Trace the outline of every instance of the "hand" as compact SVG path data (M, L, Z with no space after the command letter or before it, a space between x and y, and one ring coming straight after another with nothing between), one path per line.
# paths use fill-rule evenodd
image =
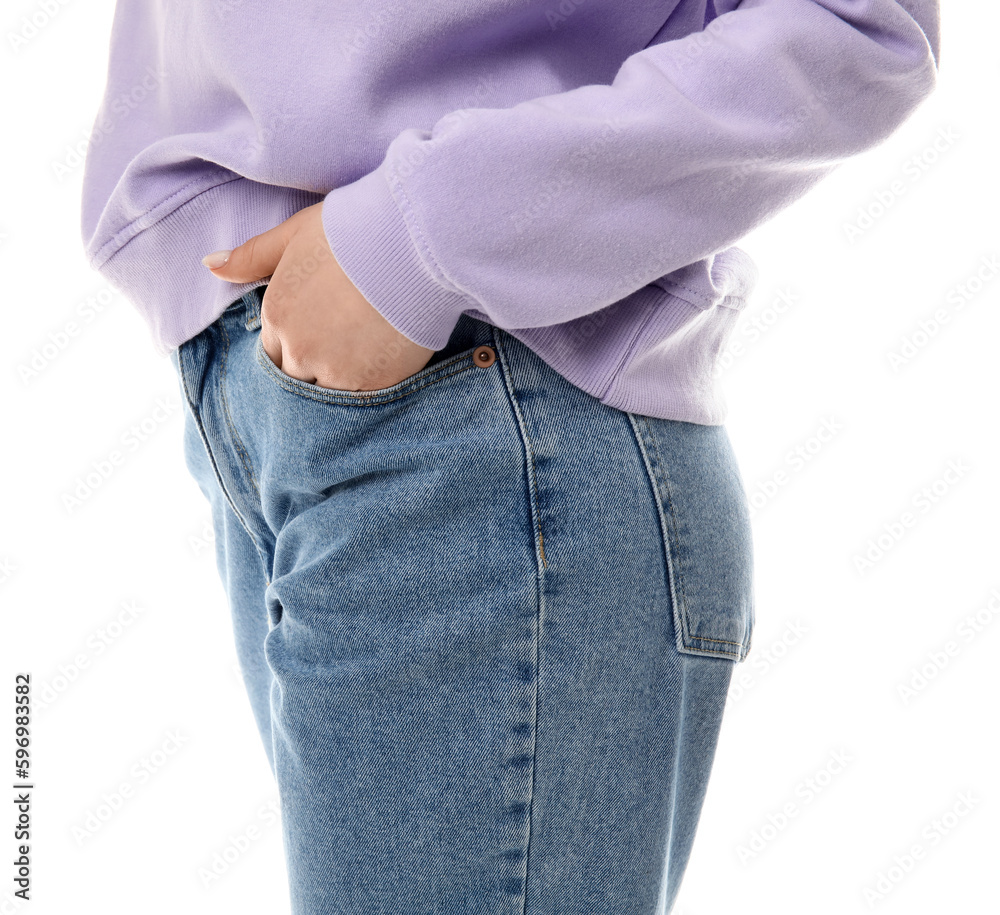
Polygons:
M215 276L233 283L247 283L271 277L262 301L261 316L262 345L268 356L286 375L323 387L354 391L374 390L394 385L426 366L435 350L418 345L395 329L364 297L342 270L329 246L321 220L321 202L301 210L272 229L250 238L230 252L217 252L202 259Z

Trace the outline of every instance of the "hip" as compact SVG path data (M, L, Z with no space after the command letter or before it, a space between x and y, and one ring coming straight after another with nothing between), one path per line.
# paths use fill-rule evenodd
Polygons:
M289 377L270 361L260 342L260 287L232 303L214 323L173 352L186 402L188 465L195 475L212 473L253 541L268 584L271 625L281 622L281 589L293 589L303 569L323 563L328 599L356 609L377 594L375 614L432 600L457 612L489 594L587 594L595 606L624 607L628 600L671 618L674 648L683 653L743 661L749 651L754 621L751 530L745 490L725 427L648 416L612 407L570 383L523 343L502 329L463 314L449 342L422 370L387 389L359 392L323 388ZM595 643L614 635L611 611L605 620L594 621Z

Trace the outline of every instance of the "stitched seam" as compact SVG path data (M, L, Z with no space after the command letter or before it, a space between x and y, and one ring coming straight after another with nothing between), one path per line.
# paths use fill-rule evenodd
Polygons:
M547 561L544 550L544 544L543 533L541 523L541 508L540 499L537 488L537 469L533 447L525 426L524 431L524 437L530 460L532 469L530 483L536 508L536 521L539 538L539 547L543 568L547 568Z
M495 326L492 333L498 362L503 369L502 373L510 404L515 416L520 437L530 458L531 468L529 483L532 504L531 509L535 515L539 539L538 544L542 567L536 569L536 613L534 623L534 664L535 676L533 698L532 765L529 792L528 815L528 830L523 881L524 889L522 893L521 915L525 915L527 902L527 883L530 870L530 856L534 817L535 785L537 764L538 698L540 675L540 646L544 600L544 569L548 567L544 554L541 532L541 508L535 479L536 469L533 451L521 411L513 390L513 383L510 375L505 346L502 342L503 331Z
M668 589L671 602L671 609L677 631L677 641L684 646L685 625L680 612L680 600L677 593L678 588L677 579L670 553L670 541L665 514L647 441L653 439L644 415L626 412L632 426L647 476L660 526L660 530Z
M183 207L195 200L203 194L236 180L240 180L243 176L238 175L203 189L144 227L132 232L124 242L119 242L120 238L125 235L139 222L166 205L193 186L204 181L204 177L195 179L187 183L149 210L120 229L94 253L90 261L90 267L97 269L113 257L135 238L162 222ZM109 247L113 247L111 253L101 257Z
M673 280L660 279L655 282L675 288L682 289L690 293L701 302L707 301L704 292L695 288Z
M247 291L241 299L244 303L244 330L251 331L258 329L261 324L261 311L256 299L255 292L262 286L259 284L252 289ZM263 284L264 288L266 289L267 284Z
M656 453L658 477L662 479L666 497L667 507L670 515L674 537L674 543L679 542L679 534L677 528L677 521L672 502L671 488L665 470L666 465L661 453L655 436L650 434L649 438ZM681 596L682 606L685 612L680 614L684 630L683 634L687 640L698 640L732 645L742 648L742 644L734 641L717 639L709 637L692 635L687 629L686 602L683 592L684 587L683 578L679 556L675 556L674 561L677 571L677 586ZM709 648L703 648L705 652L714 650ZM717 654L724 654L720 651L713 652Z
M647 314L635 333L626 350L619 360L614 370L609 376L607 383L598 396L602 400L606 397L618 379L622 368L634 355L639 339L658 310L657 303L651 302Z
M450 287L450 291L457 292L469 298L478 308L481 304L472 293L458 285L444 270L432 251L428 240L425 236L414 208L399 176L393 172L387 178L390 190L407 228L423 261L431 266L437 282L444 288ZM405 218L408 213L410 218Z
M183 354L178 350L178 362L182 387L190 408L195 425L211 466L216 482L226 501L253 544L264 567L266 584L270 586L270 580L267 571L267 566L257 541L242 514L237 507L223 479L214 453L210 445L200 416L190 392L187 382L186 372L183 366Z
M540 662L541 620L544 597L543 576L540 572L536 577L536 612L534 620L534 680L533 703L532 752L532 766L530 784L530 801L528 805L528 831L526 843L521 915L525 915L527 900L527 885L530 872L531 838L533 834L535 787L537 765L538 727L538 698L540 678ZM539 544L542 554L543 568L547 567L541 540L540 520L539 523Z
M229 336L225 326L225 322L219 322L225 342L225 347L221 363L220 391L224 414L238 454L259 500L260 500L260 491L248 455L242 442L236 431L231 415L226 394L226 376L230 343Z
M666 500L659 499L660 502L666 501L666 507L670 516L673 538L668 537L668 541L665 546L672 554L676 552L671 549L672 544L679 543L679 535L671 497L670 488L667 482L664 467L664 461L655 437L650 431L648 437L656 456L656 466L654 470L654 479L663 479L663 484ZM680 559L678 555L672 555L672 565L675 569L676 584L680 600L679 615L683 628L683 634L685 638L690 638L687 628L687 620L685 616L686 606L686 600L684 594L684 584Z
M544 550L543 534L541 524L541 506L536 484L537 468L533 448L517 402L505 370L504 374L510 398L515 411L524 444L530 460L531 470L529 481L536 517L536 528L538 533L540 558L543 568L547 568L547 561ZM506 357L499 340L499 328L494 328L494 337L498 358L503 357L503 362L506 367Z
M300 388L291 383L284 375L279 374L271 362L264 358L263 348L258 344L256 348L258 361L278 385L290 393L322 403L343 405L372 406L391 402L411 395L422 389L446 378L477 367L473 362L452 372L435 376L430 380L415 387L406 390L392 397L388 397L375 393L357 392L356 396L349 394L332 394L328 397L324 397L314 392ZM468 355L462 359L472 359Z
M653 280L651 284L668 295L681 301L701 311L705 311L711 308L713 303L711 298L698 290L686 287L681 284L661 279Z
M731 310L742 311L748 302L747 296L741 295L727 294L717 301L710 295L702 291L675 281L658 278L650 283L671 295L705 312L715 306L724 307ZM687 292L688 296L682 295L679 290Z
M529 441L529 454L532 466L532 479L531 483L536 503L540 509L540 504L536 486L536 480L537 472L533 450L530 446L530 439ZM539 546L543 567L547 569L547 561L544 550L544 543L539 510L539 516L537 520L537 526L539 538Z

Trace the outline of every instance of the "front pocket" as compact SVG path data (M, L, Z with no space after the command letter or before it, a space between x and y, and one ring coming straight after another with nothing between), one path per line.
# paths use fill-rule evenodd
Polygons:
M317 401L343 405L367 406L380 404L415 394L428 386L458 373L478 367L472 356L480 346L471 346L452 356L431 363L412 375L389 387L367 391L355 391L327 388L296 379L283 372L273 361L263 347L262 338L258 335L254 347L257 361L275 383L289 393Z
M660 518L673 612L677 651L690 654L723 657L742 662L750 650L755 619L753 583L753 550L748 501L728 435L722 425L705 425L629 413L651 484Z

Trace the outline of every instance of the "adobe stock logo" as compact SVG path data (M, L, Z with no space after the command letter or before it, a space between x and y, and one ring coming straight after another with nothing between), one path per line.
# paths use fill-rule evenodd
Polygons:
M835 417L831 416L823 420L820 426L809 436L784 454L781 464L767 479L756 481L748 495L749 515L751 519L755 519L759 512L768 505L832 442L843 429L843 424Z
M954 459L949 461L945 472L911 496L910 500L913 510L905 510L883 524L881 532L869 539L864 550L854 554L852 558L855 569L861 574L868 572L879 562L918 524L919 520L951 493L958 482L964 478L970 469L962 459Z
M941 127L933 141L903 163L902 171L903 177L894 179L889 185L875 192L874 199L858 208L856 217L852 222L844 223L843 228L847 241L852 245L861 238L882 218L890 211L894 204L925 176L941 159L944 153L951 149L961 137L953 127Z
M854 760L852 755L842 749L830 753L825 763L795 785L791 798L785 801L780 808L771 811L763 822L752 833L746 843L737 846L736 852L740 862L746 865L755 860L774 841L791 826L792 822L836 781Z
M945 326L970 303L988 289L990 284L1000 273L1000 254L983 255L976 269L963 280L947 291L944 304L936 308L932 315L927 315L919 319L915 328L901 338L897 349L889 352L887 356L890 367L896 372L913 361L934 341Z
M920 833L921 841L911 843L904 852L893 855L892 863L876 874L871 883L863 888L862 893L869 909L874 908L883 901L912 873L926 860L929 852L938 847L951 836L962 822L981 802L981 798L968 790L960 793L948 809L925 824Z

